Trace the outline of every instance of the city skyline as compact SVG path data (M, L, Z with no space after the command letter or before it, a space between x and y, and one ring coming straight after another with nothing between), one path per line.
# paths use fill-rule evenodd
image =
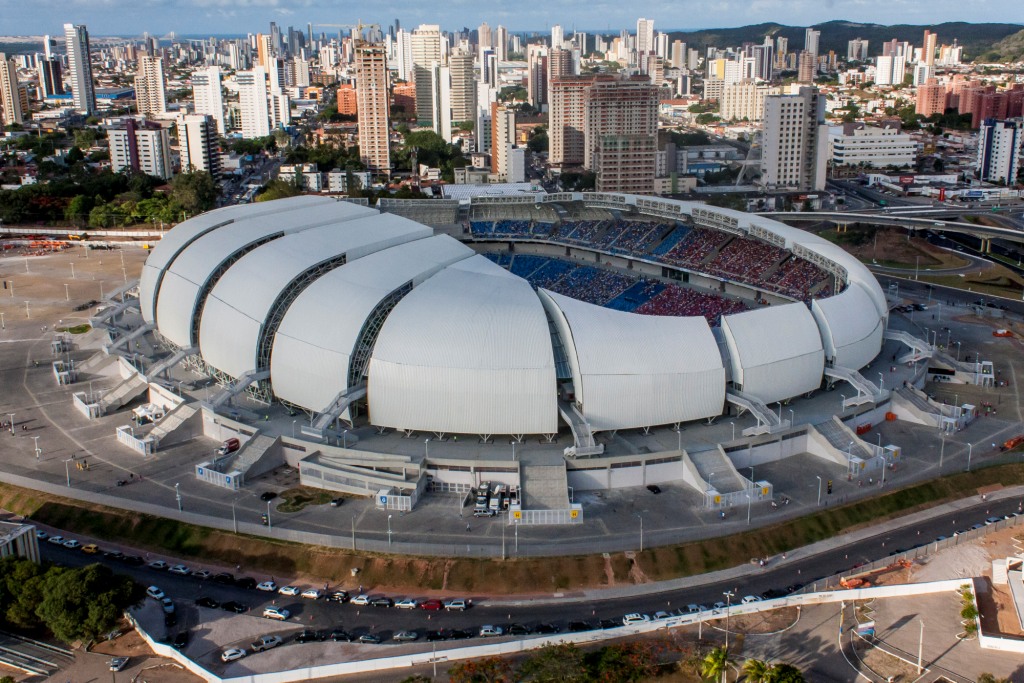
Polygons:
M650 17L659 31L694 31L772 22L792 26L808 26L834 21L887 25L896 23L930 25L953 21L976 23L1004 20L1024 22L1024 16L1013 12L1011 2L990 2L983 18L961 4L943 0L930 4L896 2L900 12L896 16L893 3L876 0L863 0L855 8L837 12L834 3L763 1L742 4L723 0L689 9L686 5L636 8L597 2L584 10L577 4L545 4L540 8L512 7L497 2L488 9L467 11L456 21L442 21L441 30L458 30L464 26L472 28L483 22L506 26L510 31L546 33L553 24L587 32L616 33L623 27L634 27L638 13ZM222 0L191 0L184 6L160 2L150 2L142 14L136 2L83 0L72 7L61 7L62 22L87 23L93 36L163 35L172 32L183 35L204 36L241 35L263 31L269 23L302 25L310 23L329 33L337 30L332 24L365 22L389 26L397 19L408 28L423 23L437 23L447 17L435 9L410 3L390 5L386 13L358 11L342 12L304 0L252 0L248 3L229 3ZM38 8L9 0L0 0L0 8L5 18L3 36L32 36L56 33L57 22L49 12L38 12ZM723 17L742 17L741 21L722 21Z

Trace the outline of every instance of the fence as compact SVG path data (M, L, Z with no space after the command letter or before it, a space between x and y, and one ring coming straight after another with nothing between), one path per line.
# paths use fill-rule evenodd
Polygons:
M210 462L204 462L195 466L195 472L196 478L207 483L224 488L237 491L241 486L243 482L243 476L241 472L237 471L233 471L229 473L221 473L216 467L216 465Z
M74 406L78 411L89 419L95 419L101 416L101 408L98 402L87 402L88 398L86 392L75 392L72 397Z
M134 428L130 426L121 426L116 429L116 433L118 442L144 456L150 456L154 454L156 445L155 440L150 437L136 437L134 433Z

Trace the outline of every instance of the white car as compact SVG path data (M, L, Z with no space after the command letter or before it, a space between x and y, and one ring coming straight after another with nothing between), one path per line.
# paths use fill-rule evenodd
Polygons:
M158 587L154 585L150 585L146 591L148 596L153 598L157 600L161 600L166 597L164 592Z
M287 585L289 586L284 586L278 589L278 593L282 595L289 596L296 596L300 594L300 590L297 586Z
M350 604L360 606L358 605L364 606L368 605L371 597L367 594L360 594L350 600Z
M186 565L180 564L176 564L168 569L169 573L183 576L188 575L192 572Z
M246 650L239 648L232 648L222 652L221 658L223 662L230 662L238 660L246 656Z
M67 539L62 543L63 547L70 549L76 549L80 547L80 543L74 539Z
M480 628L479 637L494 637L503 635L503 629L499 626L489 625L485 625Z
M173 614L175 611L175 607L173 601L169 598L165 597L160 600L163 610L167 614Z
M147 565L150 569L161 571L165 570L169 567L168 563L162 560L159 560L151 562Z
M266 618L283 621L287 620L290 616L290 611L286 609L273 607L268 607L263 610L262 616Z
M202 569L202 570L191 571L191 575L195 578L205 580L210 578L212 574L209 570Z
M46 542L57 545L63 545L64 538L60 535L53 535L48 538Z
M301 593L301 597L308 599L316 600L320 599L323 595L323 591L321 589L311 588L306 590Z
M632 613L624 616L622 620L624 626L626 626L647 623L651 621L651 617L649 615L637 613Z
M276 592L278 587L274 581L264 581L256 586L256 590L267 592Z
M465 611L468 607L467 601L463 599L453 599L445 602L444 607L446 611Z
M415 599L410 598L406 598L395 603L395 607L401 609L414 609L418 606L419 602Z
M749 604L759 602L762 600L759 596L749 595L742 598L742 604Z

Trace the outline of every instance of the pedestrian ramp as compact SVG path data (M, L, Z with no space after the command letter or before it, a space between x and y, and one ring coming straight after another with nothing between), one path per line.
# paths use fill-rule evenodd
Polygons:
M185 440L191 436L197 428L199 409L190 403L182 403L163 417L148 435L156 441L158 447L168 445L172 440L179 441Z
M901 330L887 329L884 334L885 339L897 341L910 348L909 352L898 358L898 363L916 362L923 359L930 358L933 354L935 350L933 346L926 341L916 337L909 333Z
M731 493L744 490L749 487L749 480L740 475L732 462L720 447L698 452L690 452L689 457L700 476L708 484L709 488L722 493Z
M147 381L139 374L135 372L121 382L112 389L104 394L100 401L100 414L104 415L121 408L148 390L149 386Z
M74 655L72 651L65 648L0 631L0 663L30 675L51 677L63 668L74 662Z
M196 346L176 350L173 354L154 364L147 370L147 377L155 380L160 374L165 372L172 368L187 357L198 353L200 349Z
M833 415L833 419L814 425L819 434L834 448L844 454L864 460L868 460L876 456L869 451L860 438Z
M726 401L740 409L740 415L744 411L749 411L757 421L757 425L744 429L742 433L746 436L752 436L775 433L789 427L791 422L782 418L766 406L761 400L754 396L731 388L726 393Z
M534 459L527 457L520 462L520 483L522 506L523 510L567 510L570 506L565 462L559 457L556 463L555 459L541 458Z
M226 461L223 466L218 465L220 471L226 472L237 471L243 474L245 482L255 478L285 463L280 437L273 437L258 433L244 443L231 459Z
M845 381L857 391L857 395L844 398L843 403L844 408L867 403L879 403L887 397L888 393L867 379L856 370L840 366L833 366L824 368L824 374L831 379Z

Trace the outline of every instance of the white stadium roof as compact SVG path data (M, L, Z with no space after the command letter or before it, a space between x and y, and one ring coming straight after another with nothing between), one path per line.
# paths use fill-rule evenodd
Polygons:
M876 315L871 297L861 284L855 282L838 295L812 301L812 310L818 325L825 352L826 358L834 358L834 365L854 369L858 369L868 364L878 353L884 334L884 320Z
M382 299L407 283L418 285L442 268L473 255L473 250L448 236L438 235L376 252L329 272L309 286L292 304L280 325L274 340L271 364L274 392L280 399L317 411L325 409L340 392L347 388L351 355L365 324Z
M408 294L394 309L380 332L370 365L369 405L374 424L401 429L478 434L522 434L555 433L558 429L554 359L547 318L530 284L479 255L447 267Z
M208 364L233 377L237 377L260 366L257 347L274 305L295 280L321 264L334 260L336 268L342 254L348 263L373 252L410 241L429 237L433 232L423 225L396 215L379 215L375 214L291 234L257 248L245 255L224 274L207 298L201 323L199 341L203 356Z
M544 289L543 294L556 308L553 318L560 331L573 373L576 401L594 431L646 427L721 415L725 397L725 370L709 325L704 317L648 316L618 311L579 301Z

